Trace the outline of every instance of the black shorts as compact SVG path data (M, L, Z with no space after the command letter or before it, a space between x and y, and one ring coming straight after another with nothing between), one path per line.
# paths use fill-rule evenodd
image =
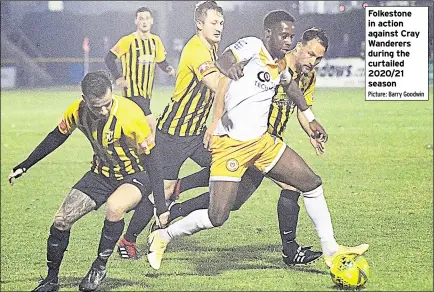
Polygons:
M79 190L87 195L95 201L96 205L95 210L105 203L112 193L121 185L125 183L129 183L134 185L138 187L141 192L143 197L148 196L152 192L149 178L147 172L145 171L140 172L126 176L123 180L117 180L113 178L108 178L100 174L97 174L91 171L89 171L71 188Z
M146 98L142 96L134 96L129 98L136 103L142 110L144 112L145 116L152 114L150 107L150 98Z
M203 143L204 132L198 136L189 136L185 137L172 135L165 133L158 129L156 130L156 147L158 150L162 163L163 175L163 179L168 180L174 180L178 179L179 172L183 164L187 158L191 158L195 162L202 167L210 167L211 161L211 152L204 148Z

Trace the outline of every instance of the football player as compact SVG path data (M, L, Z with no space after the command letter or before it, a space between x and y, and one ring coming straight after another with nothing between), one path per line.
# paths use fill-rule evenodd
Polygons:
M282 44L272 30L265 30L263 41L253 37L243 38L232 45L217 61L217 66L224 68L226 63L235 61L246 62L243 78L230 82L228 78L222 78L219 84L214 111L214 119L205 136L204 145L209 146L212 153L212 160L210 178L210 203L208 209L197 210L166 228L157 230L150 234L148 260L154 269L159 269L164 252L169 242L176 237L193 234L201 230L221 226L227 220L236 200L238 189L242 182L242 178L249 165L253 165L259 170L272 179L293 186L304 194L308 214L312 220L321 242L326 264L329 265L334 257L345 252L363 254L369 247L365 244L355 247L347 247L338 245L334 237L330 215L324 198L321 178L315 174L299 155L280 140L267 132L269 110L276 88L281 84L289 98L293 101L308 121L310 129L318 143L327 142L327 134L316 120L296 82L292 82L292 77L287 67L287 62L282 53ZM282 21L281 16L272 18L274 26Z
M107 203L105 220L101 233L97 256L88 272L79 285L80 291L94 291L106 276L106 264L123 231L124 225L124 213L133 208L146 196L153 192L156 206L156 213L163 224L167 221L167 213L161 169L150 127L141 109L133 102L126 98L113 95L111 82L106 75L100 72L86 74L81 83L82 97L72 103L64 113L59 123L25 160L13 168L8 177L10 184L27 172L30 168L64 143L77 127L88 139L94 151L91 169L72 187L55 215L47 242L47 260L48 274L33 291L57 291L59 287L58 273L69 242L71 228L75 222L90 212Z
M136 12L135 25L136 23L136 31L121 38L106 55L105 60L106 65L114 79L117 86L121 87L123 96L127 97L137 103L144 112L153 133L155 134L156 121L150 109L150 103L152 95L154 80L154 76L156 64L165 72L172 77L176 74L175 69L166 61L166 52L163 44L159 36L151 33L151 29L154 22L154 19L150 9L146 7L140 7ZM122 70L122 75L118 70L115 60L121 58Z

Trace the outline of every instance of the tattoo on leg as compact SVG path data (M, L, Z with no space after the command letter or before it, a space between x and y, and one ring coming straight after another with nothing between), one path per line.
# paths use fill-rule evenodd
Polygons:
M96 204L91 198L84 193L76 189L72 189L69 193L65 198L61 206L57 212L54 219L54 223L55 227L61 230L69 230L76 221L91 211L95 208Z

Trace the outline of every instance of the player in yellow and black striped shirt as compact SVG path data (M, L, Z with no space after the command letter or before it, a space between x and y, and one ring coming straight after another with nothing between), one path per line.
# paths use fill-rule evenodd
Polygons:
M47 258L48 274L33 291L57 291L59 287L58 273L63 257L68 245L72 225L83 216L107 202L106 215L98 249L98 255L88 273L82 280L79 286L79 291L94 291L105 277L107 261L123 231L124 225L124 213L138 205L149 204L150 215L153 216L153 205L146 196L153 192L158 218L163 224L168 215L164 194L164 190L158 154L155 150L151 130L141 109L133 102L123 97L113 97L111 83L105 73L87 73L82 82L82 97L71 104L63 115L58 125L36 148L25 161L14 167L8 178L11 184L35 164L63 144L77 127L88 139L94 151L93 167L72 187L55 216L47 243Z
M169 65L166 59L166 52L163 44L159 36L151 33L151 29L154 20L150 10L145 7L141 7L136 12L136 17L135 22L137 29L135 32L123 37L117 42L106 56L105 61L113 77L116 81L116 85L122 87L124 96L130 98L141 107L148 119L150 125L153 132L155 132L155 128L156 122L150 109L150 103L153 88L155 68L156 64L164 71L173 77L176 73L173 67ZM122 76L118 71L115 61L117 58L121 58L122 70Z
M271 105L270 110L268 124L268 132L273 135L283 140L283 134L286 129L287 122L296 109L294 102L289 101L282 87L280 85ZM314 68L306 74L298 74L294 68L289 68L292 74L294 80L298 83L307 103L310 108L313 104L313 94L315 89L316 79L316 72ZM300 120L304 118L299 111L297 111L297 116ZM294 52L288 52L287 54L292 56Z
M163 168L165 183L166 195L173 190L181 166L187 158L191 158L202 167L208 167L210 163L210 153L202 146L202 139L207 120L221 74L214 64L217 57L217 46L220 41L223 27L223 10L213 1L206 1L199 4L195 10L196 34L187 43L183 49L179 63L175 88L171 99L158 119L157 128L156 142L164 157Z
M183 49L178 67L175 89L169 102L158 119L156 134L156 146L159 150L162 162L166 198L169 199L173 193L177 182L179 171L185 160L190 158L204 169L189 176L191 184L208 184L209 172L209 166L211 162L211 153L203 147L203 137L206 127L206 122L211 109L219 81L222 75L219 70L228 70L237 60L228 60L227 67L217 69L215 63L217 56L217 48L220 41L223 28L223 9L214 1L202 1L196 5L194 16L196 27L196 33L187 43ZM123 241L118 246L119 253L125 258L136 258L135 242L137 235L142 232L150 218L144 219L147 210L136 209L124 238L129 242ZM203 198L200 204L207 204L209 200L205 197L200 196L199 200ZM188 188L188 180L184 180L183 186Z

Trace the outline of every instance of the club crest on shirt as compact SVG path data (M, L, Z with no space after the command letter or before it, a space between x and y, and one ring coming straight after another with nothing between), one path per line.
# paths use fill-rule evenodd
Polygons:
M114 142L114 131L108 131L106 134L106 138L107 144L110 144Z
M202 74L212 68L213 66L211 62L206 62L202 64L198 67L198 70L201 75Z
M239 162L235 159L231 158L233 159L229 159L226 164L226 167L229 171L234 172L237 170L238 170L239 166Z

